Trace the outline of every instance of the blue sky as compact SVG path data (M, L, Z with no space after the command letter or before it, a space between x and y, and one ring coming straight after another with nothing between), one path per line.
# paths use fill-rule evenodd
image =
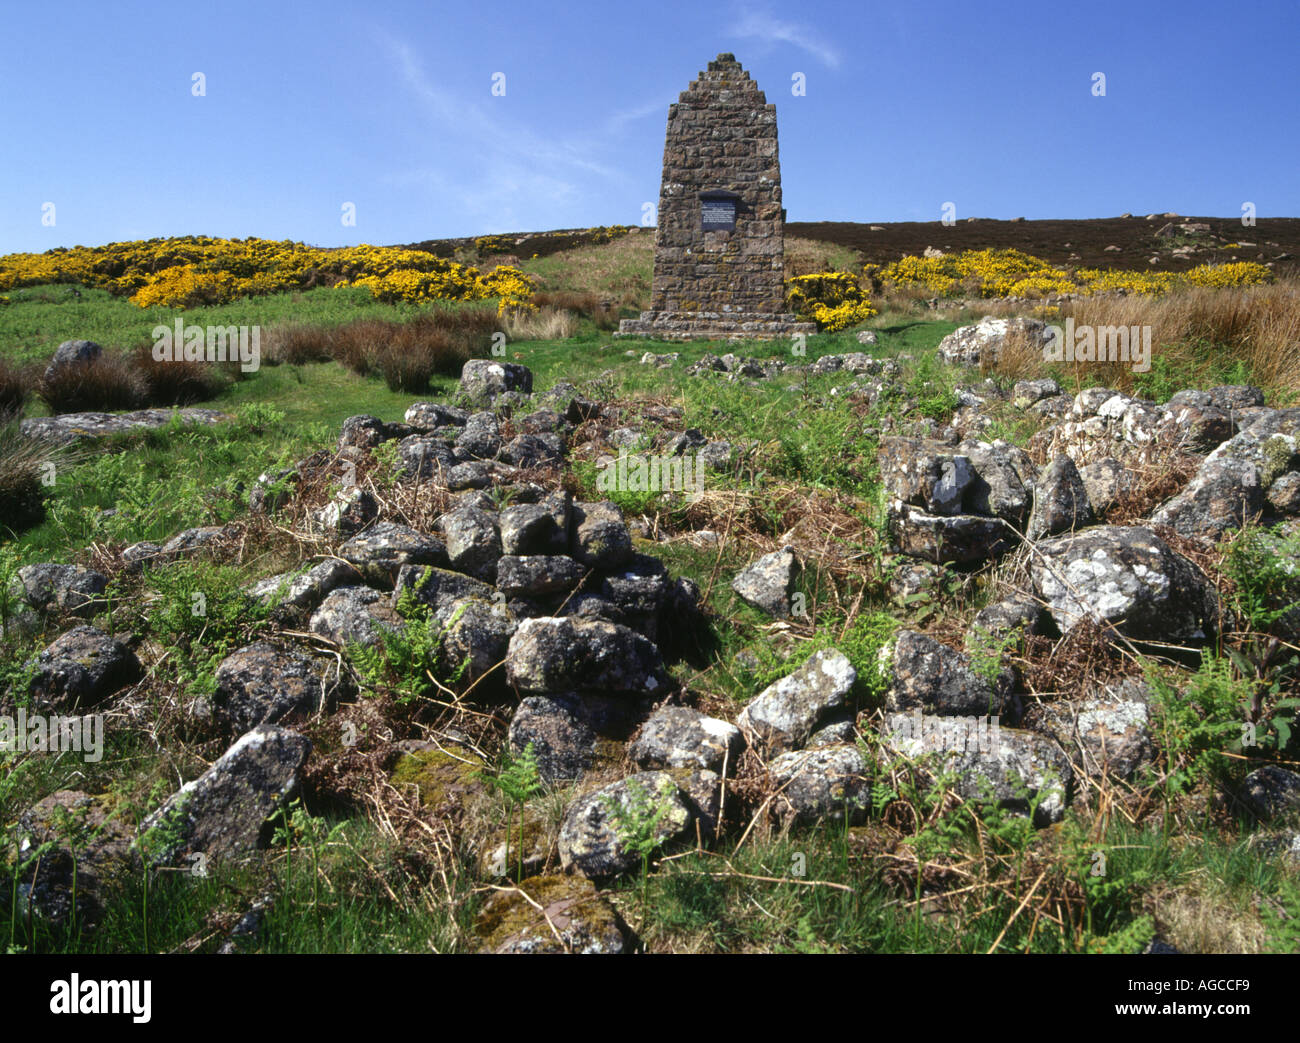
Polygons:
M483 233L640 223L643 202L657 200L667 107L717 52L733 51L777 107L785 202L790 220L938 220L945 201L962 217L1086 218L1155 211L1236 217L1249 200L1262 216L1300 216L1300 5L1294 0L1044 3L956 0L710 3L336 3L104 4L63 1L55 17L46 4L8 5L0 45L0 87L6 100L0 180L0 253L168 235L258 236L324 245L383 244ZM792 96L792 76L806 76L806 96ZM356 226L340 221L346 202L356 204ZM1092 94L1095 72L1106 74L1105 97ZM505 73L505 96L492 95L494 73ZM206 95L193 95L193 73L204 73ZM46 202L55 203L53 226L41 224Z

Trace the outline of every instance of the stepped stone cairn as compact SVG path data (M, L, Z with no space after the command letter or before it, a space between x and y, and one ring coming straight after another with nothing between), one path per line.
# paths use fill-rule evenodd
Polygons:
M815 324L798 322L793 314L784 312L783 217L775 109L731 53L723 53L709 65L669 109L658 217L651 309L634 320L623 320L618 334L674 339L774 338L816 332Z

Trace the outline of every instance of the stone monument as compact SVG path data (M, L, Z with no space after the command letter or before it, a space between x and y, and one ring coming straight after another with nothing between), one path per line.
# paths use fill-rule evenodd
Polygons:
M799 322L784 310L784 229L775 110L732 54L724 53L709 65L669 109L657 226L651 308L637 319L621 321L619 334L672 340L772 338L816 333L816 324Z

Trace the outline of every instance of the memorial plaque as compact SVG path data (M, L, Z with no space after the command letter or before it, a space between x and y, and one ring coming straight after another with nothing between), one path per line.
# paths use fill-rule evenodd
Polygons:
M701 207L702 229L707 232L720 230L735 231L737 204L736 198L719 196L701 196Z

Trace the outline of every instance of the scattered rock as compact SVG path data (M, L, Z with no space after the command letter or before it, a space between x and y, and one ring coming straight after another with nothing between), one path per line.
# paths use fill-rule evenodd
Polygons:
M617 817L611 815L611 807L620 807L624 814L635 814L638 807L659 809L659 819L651 834L657 846L686 834L692 820L690 809L671 776L658 770L640 773L611 784L578 799L567 811L560 829L558 845L562 865L566 869L573 868L588 878L613 876L639 865L640 855L628 849L618 827Z
M11 596L22 600L37 611L45 615L69 614L86 617L92 615L105 604L101 596L108 586L107 576L82 566L51 563L26 565L19 569L11 589Z
M340 678L329 678L327 668L297 651L278 647L266 641L258 641L227 656L217 667L214 705L237 733L241 734L262 723L275 723L295 712L310 713L332 704L339 694Z
M1084 481L1072 459L1067 456L1058 456L1039 476L1034 492L1034 501L1026 531L1028 538L1034 540L1083 527L1092 521L1092 511Z
M745 603L776 618L784 619L791 617L791 604L795 586L800 570L800 565L792 549L787 547L762 556L734 577L731 588Z
M844 708L858 674L846 656L833 648L817 652L795 671L765 689L742 710L736 723L752 744L764 746L773 751L800 749L827 716Z
M1249 774L1243 782L1240 794L1242 802L1258 820L1267 821L1287 813L1300 810L1300 774L1271 764L1262 766Z
M870 782L866 762L856 746L841 745L781 754L769 766L769 772L780 791L773 804L778 813L800 822L861 820L870 804Z
M677 706L665 706L656 711L645 723L637 737L628 748L628 756L641 767L649 769L696 768L722 773L725 766L733 766L743 745L740 729L725 721L705 716L693 709Z
M446 540L446 551L452 567L486 581L495 581L498 560L502 553L500 535L495 516L479 508L466 506L443 515L438 521Z
M36 672L30 683L29 691L38 706L63 711L96 705L123 687L137 681L144 673L136 655L120 641L91 625L79 625L68 631L39 653L35 661Z
M379 644L382 631L399 632L404 628L404 622L380 592L365 586L344 586L332 591L310 618L309 629L341 646L355 643L368 647Z
M480 359L471 359L464 364L458 386L458 397L475 405L491 406L498 397L508 392L532 393L533 376L531 371L523 365Z
M543 617L524 620L510 641L506 661L508 683L527 693L550 693L587 690L634 695L657 695L665 690L670 682L659 651L651 641L627 627L597 619Z
M918 708L925 712L945 716L978 716L1002 713L1010 679L1004 675L994 685L973 670L969 656L920 633L901 629L896 636L881 649L880 658L889 682L885 698L886 707L893 711L906 711Z

